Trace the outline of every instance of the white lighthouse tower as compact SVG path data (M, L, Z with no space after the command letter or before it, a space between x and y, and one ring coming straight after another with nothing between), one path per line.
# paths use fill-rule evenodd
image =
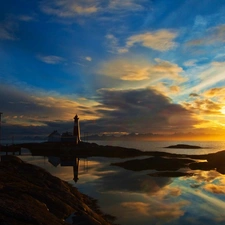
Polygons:
M77 113L74 118L74 122L73 135L76 139L76 140L77 145L80 141L80 131L79 120L79 116L78 118Z

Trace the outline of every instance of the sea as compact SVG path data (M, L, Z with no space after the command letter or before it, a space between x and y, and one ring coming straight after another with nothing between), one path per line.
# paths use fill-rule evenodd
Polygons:
M112 163L125 161L130 159L111 158L99 157L92 157L76 159L62 159L52 156L48 157L38 156L32 156L27 149L23 149L20 158L25 161L41 167L45 169L55 176L66 181L75 187L81 192L90 196L98 200L98 204L103 212L114 216L114 223L122 225L190 225L215 225L213 224L225 225L225 175L213 170L204 171L202 170L194 170L192 176L174 177L153 177L148 175L155 171L151 170L135 171L128 170L112 165ZM213 141L196 141L194 142L186 141L101 141L89 141L102 145L106 145L119 146L138 149L144 151L161 151L182 154L203 154L214 153L225 149L225 142ZM177 144L184 144L200 146L202 149L169 149L164 147ZM189 170L184 168L182 172ZM139 159L143 157L136 157Z

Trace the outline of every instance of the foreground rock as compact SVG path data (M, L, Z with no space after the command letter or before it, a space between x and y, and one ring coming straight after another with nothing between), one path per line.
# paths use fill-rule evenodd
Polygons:
M74 219L73 217L74 224L97 225L101 224L104 225L110 225L111 223L106 220L107 215L103 215L96 204L96 201L85 195L80 193L77 189L71 186L67 183L53 176L43 169L36 166L25 163L21 160L13 156L3 156L0 165L0 224L9 225L23 225L37 224L48 225L52 224L57 225L62 225L69 224L64 220L74 212Z

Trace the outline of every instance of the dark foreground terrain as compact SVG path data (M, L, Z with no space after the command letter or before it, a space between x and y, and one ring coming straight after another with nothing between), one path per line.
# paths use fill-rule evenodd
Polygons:
M0 165L0 225L29 225L33 224L52 225L50 224L59 225L69 224L65 221L72 213L74 224L97 225L101 224L104 225L110 225L106 218L114 220L114 218L108 215L104 215L99 209L95 200L79 192L78 190L67 183L53 176L42 168L26 163L14 156L3 156Z

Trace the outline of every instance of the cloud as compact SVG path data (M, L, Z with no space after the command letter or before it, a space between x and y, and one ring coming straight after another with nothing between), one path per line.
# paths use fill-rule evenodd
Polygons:
M218 98L222 96L223 98L225 95L225 87L215 87L217 88L212 88L206 91L205 91L203 95L207 97L216 97Z
M65 59L61 57L53 55L46 55L48 56L41 55L37 55L37 58L41 61L48 64L57 64L61 63L65 61Z
M173 98L171 97L177 95L181 92L181 87L179 85L179 79L177 82L172 80L171 78L171 81L166 80L161 82L158 80L150 85L149 87L150 87L155 90L159 90L163 95ZM163 81L163 78L162 79Z
M224 185L220 185L216 184L217 185L213 184L206 184L204 187L205 190L215 194L225 194L225 187Z
M145 0L122 0L124 1L116 0L111 0L110 2L109 0L109 4L108 7L110 11L125 11L123 10L140 11L145 10L144 6L141 4L145 2Z
M192 111L198 113L202 115L217 115L221 113L221 107L222 109L221 103L215 102L211 100L207 99L198 99L190 103L184 103L184 106L190 111Z
M101 190L104 190L104 192L108 192L113 190L113 192L125 192L134 193L136 192L144 194L148 196L153 196L158 195L156 196L161 198L161 199L170 197L174 197L176 195L170 195L175 192L172 190L173 188L170 189L169 185L171 182L171 178L164 178L160 179L160 180L154 177L149 178L148 176L145 177L141 179L138 179L140 175L141 174L135 173L132 171L127 170L123 170L118 173L113 172L108 176L99 179L99 183L101 184ZM104 169L105 168L100 167L97 172L95 168L95 175L97 173L96 172L101 173ZM114 166L112 169L113 171L117 170ZM159 192L161 193L157 195L158 191ZM122 179L125 182L121 182ZM165 192L162 191L165 190Z
M185 88L187 89L181 94L193 93L192 92L196 93L204 91L216 84L225 80L225 63L223 62L212 62L212 63L202 66L204 67L200 70L202 71L198 71L198 78L199 82L198 83L194 82L189 88Z
M19 39L15 36L15 32L17 25L16 23L10 20L7 20L0 23L0 40L9 40L13 41Z
M142 46L153 49L159 51L166 51L174 48L178 45L173 41L177 36L177 32L173 32L168 30L163 29L165 30L160 30L153 32L147 32L142 34L134 35L128 38L126 43L126 47L129 48L137 44L139 44Z
M139 81L144 80L151 79L152 82L157 80L157 81L165 79L175 80L178 82L184 81L184 78L180 75L183 71L183 69L177 65L170 62L156 58L154 64L145 60L138 58L131 59L127 58L118 58L107 62L103 62L100 66L100 68L97 72L97 73L115 78L122 80L133 81Z
M54 15L58 17L66 18L69 17L73 17L77 15L89 15L95 13L99 10L98 5L98 1L88 0L81 1L79 0L75 1L71 0L45 0L47 1L42 1L40 5L40 9L45 13L50 15Z
M36 19L32 16L26 15L21 15L17 17L19 18L18 19L21 21L28 22L33 21Z
M194 22L194 28L199 29L205 29L207 25L207 21L205 17L198 15L197 15Z
M86 59L84 60L88 61L92 61L92 58L89 56L88 56L84 58Z
M221 25L217 25L219 26L212 27L206 30L205 32L201 33L202 35L202 37L196 38L191 40L186 43L189 46L193 46L210 45L216 45L221 44L225 42L225 25L223 24Z
M34 133L41 135L45 135L51 132L56 126L58 130L59 129L72 129L72 125L67 125L73 122L73 118L76 113L81 116L83 121L88 120L98 119L99 115L94 112L93 108L97 103L83 98L81 99L64 96L51 95L47 93L40 92L36 93L35 89L29 90L20 90L16 86L12 86L6 85L0 85L0 96L2 97L0 100L1 110L3 113L4 129L4 134L11 132L18 132L18 134L27 135Z
M184 63L185 66L190 67L196 66L196 64L197 60L193 59L191 60L189 60L185 62Z
M174 86L170 86L169 88L171 92L178 93L180 92L180 87L178 86L172 85Z
M123 47L120 47L118 43L118 39L113 35L112 34L108 34L104 37L106 37L107 43L107 47L109 50L109 52L114 53L124 53L128 52L128 49Z
M192 179L195 179L198 183L207 182L205 183L213 182L216 178L221 177L221 174L215 170L210 170L212 171L200 171L193 176Z
M52 15L63 18L69 18L79 16L92 16L93 14L116 13L124 14L125 12L134 11L140 11L145 10L145 7L141 4L145 2L145 0L126 0L122 1L114 0L106 1L108 0L75 0L77 1L71 0L42 0L40 5L40 9L45 13L51 15Z
M124 90L120 90L110 89L112 90L103 89L99 90L98 101L99 105L95 107L96 112L102 115L96 122L97 129L101 132L107 131L110 132L132 132L145 133L150 132L154 133L161 132L168 132L172 133L178 131L191 128L196 121L192 117L191 113L178 104L173 104L170 99L153 89L147 88L146 89ZM94 130L89 126L92 124L86 124L87 129ZM110 110L105 110L104 108L108 109Z
M191 97L195 97L193 98L198 97L200 96L196 93L190 93L189 96Z
M159 189L155 194L154 192L154 196L158 197L157 198L162 200L167 199L173 197L177 197L181 195L181 189L177 187L171 187L168 185L169 186L164 186L166 187Z
M127 217L129 218L136 217L136 214L140 215L144 217L148 217L148 219L153 219L156 221L155 222L159 220L157 219L163 220L168 222L177 219L185 214L183 209L182 211L182 207L184 207L190 204L188 201L179 201L181 202L171 203L164 203L154 202L150 203L136 202L124 202L120 204L127 209L123 211L123 217Z

